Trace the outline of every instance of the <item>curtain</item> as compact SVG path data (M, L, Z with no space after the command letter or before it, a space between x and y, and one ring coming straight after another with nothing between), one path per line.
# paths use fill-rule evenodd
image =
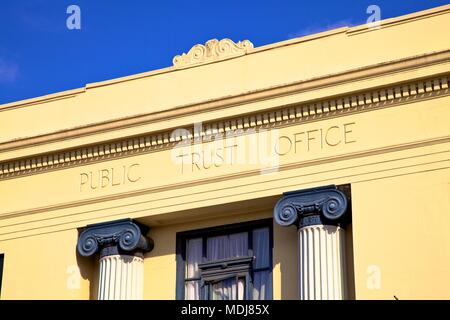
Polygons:
M253 253L255 258L253 264L254 271L253 278L253 299L258 300L270 299L272 290L272 274L270 262L270 258L271 250L269 240L269 228L253 229ZM248 256L248 232L244 232L227 235L206 238L206 260L211 261L239 257ZM196 238L187 240L186 255L186 266L185 299L189 300L200 299L200 280L187 280L200 277L198 264L202 262L202 238ZM212 298L218 300L240 300L245 298L246 282L244 278L228 278L216 283L211 286L212 294Z
M248 233L246 232L227 235L207 238L207 260L210 261L225 259L235 257L240 257L248 255Z
M202 238L198 238L194 239L187 240L186 255L187 260L185 273L187 279L193 278L197 278L200 276L199 272L198 265L202 260ZM200 280L192 280L190 281L186 281L185 286L185 300L195 300L199 299L200 295Z
M272 291L272 276L270 262L270 252L271 250L269 240L269 228L262 228L260 229L255 229L253 232L253 250L255 258L253 267L255 270L253 280L253 300L261 300L270 299L270 295ZM262 268L268 268L268 270L260 271L255 271Z
M271 294L272 290L271 271L261 271L257 272L254 272L253 286L253 300L265 300L270 299L269 294Z
M241 278L237 279L235 278L231 278L216 283L212 285L213 295L213 300L244 300L245 294L245 278Z
M207 238L207 260L210 261L225 259L229 258L247 256L248 254L248 232L243 232L241 233ZM212 285L212 295L214 300L234 300L243 299L245 295L245 280L241 279L232 278L230 279L223 280Z

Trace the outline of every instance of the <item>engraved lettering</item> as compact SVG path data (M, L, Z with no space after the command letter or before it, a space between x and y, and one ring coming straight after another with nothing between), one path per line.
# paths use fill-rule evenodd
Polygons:
M234 155L233 154L233 148L237 148L239 146L235 144L236 145L227 146L223 148L226 149L227 149L229 155L227 155L227 158L229 158L229 164L233 164Z
M354 134L356 122L350 122L313 128L306 130L283 135L279 135L279 129L272 129L274 134L269 144L271 148L267 148L267 139L261 139L265 132L255 131L248 135L247 139L245 134L238 137L230 135L221 140L216 138L214 145L208 144L198 144L187 146L192 149L186 149L186 144L183 144L183 149L172 156L176 160L176 164L181 165L181 173L209 170L225 165L258 165L258 157L262 154L267 154L272 159L276 159L277 163L280 156L300 155L309 153L314 154L334 148L343 148L345 144L353 143L357 140ZM231 145L225 145L231 142L234 143Z
M85 173L81 173L80 176L80 191L82 191L83 185L87 184L89 181L89 176Z
M91 170L90 174L90 178L91 184L90 182L91 189L96 189L97 187L98 186L93 186L93 184L92 184L94 179L93 178L93 174Z
M309 130L311 131L307 131L307 150L310 151L310 141L315 140L317 140L313 137L310 137L310 133L316 132L319 130Z
M220 160L221 161L217 162L214 163L216 167L217 167L221 166L224 162L225 161L222 155L223 153L223 148L222 150L221 148L216 151L216 159Z
M141 178L141 176L136 174L132 174L132 169L137 167L140 165L137 163L130 165L128 169L128 173L127 175L128 181L132 182L136 182L140 180ZM133 177L134 175L134 179Z
M303 139L299 139L296 137L301 136L302 136L306 133L303 132L299 132L301 133L295 133L294 136L295 147L294 148L294 152L297 153L297 144L303 142Z
M353 139L354 140L347 140L348 136L346 135L349 134L353 132L354 131L346 127L351 126L355 124L355 122L353 122L351 123L344 124L344 138L345 144L353 143L357 141Z
M203 168L205 169L209 169L211 167L212 163L212 150L208 150L208 152L206 152L207 153L209 154L209 161L206 161L206 157L207 158L205 155L205 150L203 150L202 153L202 158Z
M275 143L275 151L278 155L282 156L285 155L290 152L290 151L292 147L292 142L290 138L286 136L280 136L276 145ZM284 139L289 142L288 143L289 146L284 153L280 151L281 147L278 147L277 149L277 145L280 146L281 144L281 140Z
M101 187L104 188L109 185L110 180L109 177L109 171L108 169L105 169L101 170L101 179L100 177L101 183Z
M91 190L91 191L96 190L108 188L115 187L129 183L135 183L143 177L139 173L138 169L140 165L139 163L133 163L135 164L120 166L122 167L114 167L86 172L80 173L80 192Z
M184 157L186 157L189 155L187 154L181 154L177 156L177 158L181 158L181 173L185 172L184 171Z
M320 146L322 150L323 148L323 129L320 129Z
M200 154L195 152L193 153L192 154L191 160L192 164L192 171L194 171L194 165L196 166L199 171L200 169L200 168L198 164L198 163L200 160ZM195 155L197 158L194 162Z
M325 135L325 141L327 145L332 146L336 146L340 144L341 142L341 140L339 139L335 142L330 142L329 137L330 131L332 131L332 129L336 129L339 130L339 127L337 126L333 126L329 128L328 128Z
M118 180L114 178L117 177L117 170L115 175L114 173L115 171L114 172L114 168L111 168L112 186L116 186L121 184L120 180L118 181L114 181L116 180Z

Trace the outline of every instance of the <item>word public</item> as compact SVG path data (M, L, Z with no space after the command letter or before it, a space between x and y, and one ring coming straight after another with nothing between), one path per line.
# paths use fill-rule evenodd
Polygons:
M138 181L142 178L139 174L139 168L140 164L136 163L134 164L114 167L102 169L95 171L84 172L80 174L80 191L100 189L122 185L129 183L133 183Z

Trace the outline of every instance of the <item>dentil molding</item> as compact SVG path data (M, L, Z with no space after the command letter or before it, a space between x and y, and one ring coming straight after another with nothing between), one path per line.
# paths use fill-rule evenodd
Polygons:
M0 163L0 179L4 179L77 165L82 165L94 161L103 161L108 159L161 150L172 147L178 142L183 141L194 143L209 141L218 134L229 134L233 135L244 134L247 130L255 128L272 128L285 125L299 124L312 120L323 119L341 114L350 114L354 112L367 111L423 99L449 94L450 75L443 75L438 77L434 77L348 95L329 98L317 101L279 107L275 109L228 119L222 119L202 124L201 130L196 130L194 124L175 131L169 130L157 133L151 133L131 138L126 138L110 142L99 143L95 145L80 147L51 153L32 156L25 158L6 161Z

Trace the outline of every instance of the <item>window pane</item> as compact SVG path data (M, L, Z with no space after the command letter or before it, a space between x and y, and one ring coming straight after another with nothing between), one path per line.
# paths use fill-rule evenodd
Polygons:
M198 238L196 239L191 239L187 241L187 252L186 257L187 255L186 272L186 278L192 278L199 277L199 273L198 264L201 263L202 259L202 238Z
M253 299L257 300L272 299L272 270L270 236L270 227L254 229L248 229L244 232L227 233L208 237L208 232L193 239L186 239L185 268L184 298L188 300L206 299L223 300L238 300ZM218 260L230 259L249 256L249 236L251 236L252 246L252 252L254 256L253 262L249 260L236 261L232 264L223 265L204 265L204 275L197 265L204 262L214 262Z
M227 258L229 257L229 253L228 236L217 236L215 237L211 237L207 239L207 260L211 261L212 260L217 260Z
M241 278L237 279L232 277L232 279L228 279L212 284L212 300L243 300L245 296L245 278Z
M248 256L248 232L244 232L242 233L231 234L230 237L229 243L230 249L230 257L239 257Z
M199 300L200 298L200 281L187 281L185 284L185 299L188 300Z
M211 261L230 258L235 257L248 256L248 233L246 232L228 235L207 238L207 260Z
M254 275L254 280L253 299L256 300L262 300L271 299L272 287L272 275L271 271L261 271L259 272L255 272Z
M245 291L246 293L245 284L245 278L239 278L238 281L238 300L244 300L245 298Z
M1 296L2 280L3 274L3 270L4 258L4 254L0 254L0 298Z
M260 229L255 229L253 232L253 251L255 258L254 264L254 268L258 268L269 267L270 261L270 255L269 234L269 228L262 228Z

